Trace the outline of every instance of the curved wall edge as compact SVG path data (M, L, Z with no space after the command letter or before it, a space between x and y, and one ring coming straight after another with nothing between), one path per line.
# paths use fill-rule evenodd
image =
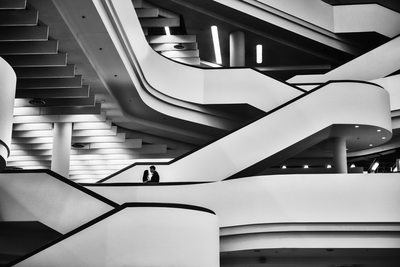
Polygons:
M10 153L9 147L11 144L12 127L13 119L14 104L16 85L16 75L14 71L10 65L0 56L0 91L1 95L0 102L0 161L0 171L4 169L6 165L6 160Z

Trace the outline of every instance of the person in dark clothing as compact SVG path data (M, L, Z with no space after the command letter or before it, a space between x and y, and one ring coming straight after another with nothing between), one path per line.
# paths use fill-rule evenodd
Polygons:
M143 183L158 183L160 178L158 172L156 170L155 166L150 166L149 170L145 170L143 174Z

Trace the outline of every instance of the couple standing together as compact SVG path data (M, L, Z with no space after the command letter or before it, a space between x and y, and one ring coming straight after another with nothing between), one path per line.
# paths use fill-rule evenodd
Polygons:
M159 181L159 175L157 171L154 169L156 169L155 166L150 166L149 170L145 170L143 174L143 183L158 183Z

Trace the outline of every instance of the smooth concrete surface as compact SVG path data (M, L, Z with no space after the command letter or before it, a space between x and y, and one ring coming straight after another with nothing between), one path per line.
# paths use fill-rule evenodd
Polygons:
M3 221L38 221L59 232L64 234L112 209L112 206L46 173L37 173L0 173L0 219Z
M10 65L0 56L0 90L1 94L0 103L0 162L0 171L5 167L8 156L11 143L12 128L14 104L16 85L16 75L14 71Z
M142 267L146 266L157 267L173 266L186 267L219 267L219 232L217 216L213 214L201 211L169 207L128 207L110 216L54 245L47 249L38 253L15 266L55 266L62 267L79 266L83 267L104 266L123 266Z
M213 210L218 215L220 228L229 227L261 224L288 223L345 223L350 227L352 223L400 223L400 173L378 173L376 174L296 174L247 177L238 179L207 183L182 185L154 185L150 186L142 185L93 185L88 188L118 203L133 202L167 202L197 205Z

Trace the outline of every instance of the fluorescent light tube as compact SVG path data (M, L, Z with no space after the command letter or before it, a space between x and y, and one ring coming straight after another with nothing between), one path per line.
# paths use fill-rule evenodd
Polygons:
M222 64L222 60L221 53L220 45L218 33L218 29L217 26L211 26L212 37L213 41L215 55L215 59L217 64Z

